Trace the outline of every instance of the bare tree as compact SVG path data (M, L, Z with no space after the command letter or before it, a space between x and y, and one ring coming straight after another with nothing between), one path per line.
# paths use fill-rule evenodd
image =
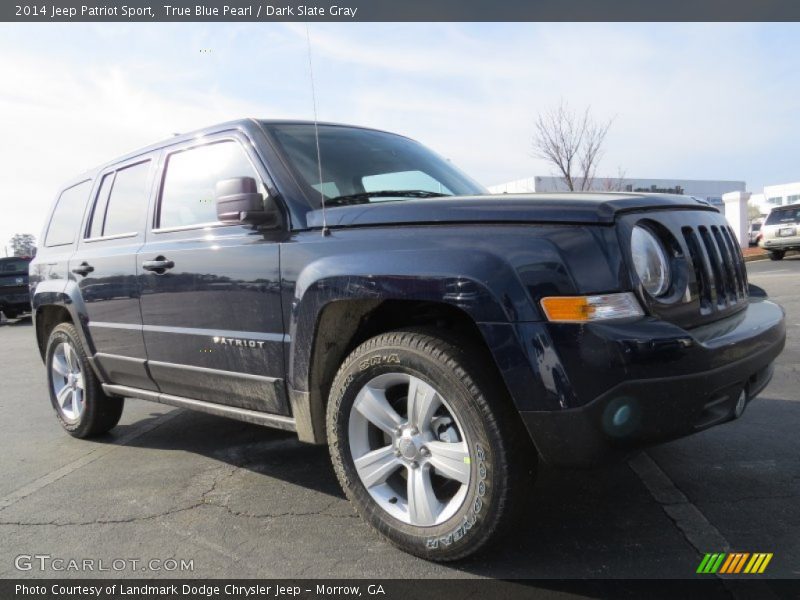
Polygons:
M31 234L15 234L10 240L14 256L33 256L35 253L35 237Z
M626 191L626 182L625 180L626 174L625 170L620 167L616 177L603 178L602 183L602 190L608 192L617 192Z
M598 122L594 119L589 106L580 114L572 110L565 101L561 100L557 106L540 114L536 121L533 139L533 155L548 161L557 168L567 188L571 191L582 191L591 189L596 173L597 165L602 155L603 143L613 121Z
M761 217L761 211L759 207L753 204L748 203L748 221L753 222L759 220Z

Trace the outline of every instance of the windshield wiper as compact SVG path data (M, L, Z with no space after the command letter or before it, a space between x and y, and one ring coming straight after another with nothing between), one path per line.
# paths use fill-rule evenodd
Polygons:
M371 198L382 197L415 198L428 198L450 196L450 194L440 193L422 190L379 190L381 191L366 192L339 196L325 201L325 206L340 206L369 203Z

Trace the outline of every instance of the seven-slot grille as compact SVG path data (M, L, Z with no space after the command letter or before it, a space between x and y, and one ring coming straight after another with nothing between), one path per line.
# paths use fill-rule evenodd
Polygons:
M700 225L695 227L689 226L682 227L682 233L688 249L695 276L702 315L718 311L722 311L746 300L748 296L748 286L746 269L740 248L730 227L722 225Z

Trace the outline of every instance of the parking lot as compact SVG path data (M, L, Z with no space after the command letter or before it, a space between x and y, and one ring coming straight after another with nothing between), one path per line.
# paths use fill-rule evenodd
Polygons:
M692 577L703 553L731 551L775 553L764 577L800 577L800 393L800 255L779 262L761 261L748 264L751 282L761 286L787 310L788 339L771 384L738 421L652 449L629 462L590 471L541 470L527 516L512 538L466 562L440 566L408 556L380 540L354 513L338 486L325 448L301 444L287 434L229 420L129 399L120 425L111 434L92 441L74 440L61 431L52 412L29 318L0 325L0 456L0 577L88 575L167 577L413 577ZM22 573L14 565L18 554L84 559L191 560L192 571L142 570L142 564L117 572L86 573L33 569Z

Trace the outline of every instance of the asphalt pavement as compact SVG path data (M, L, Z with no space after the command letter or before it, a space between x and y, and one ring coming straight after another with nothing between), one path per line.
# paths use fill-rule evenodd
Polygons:
M767 552L775 554L763 577L800 577L800 370L800 255L779 262L749 262L750 281L763 287L787 310L788 340L771 383L740 420L652 449L630 461L589 471L541 470L527 516L513 537L470 560L442 566L409 556L379 539L355 514L339 489L325 448L302 444L287 434L229 420L129 399L120 425L112 433L92 441L74 440L61 431L50 406L42 367L29 318L0 325L0 578L101 576L176 577L386 577L601 578L692 577L704 552ZM52 559L92 560L95 571L54 570ZM46 555L45 566L24 556Z

